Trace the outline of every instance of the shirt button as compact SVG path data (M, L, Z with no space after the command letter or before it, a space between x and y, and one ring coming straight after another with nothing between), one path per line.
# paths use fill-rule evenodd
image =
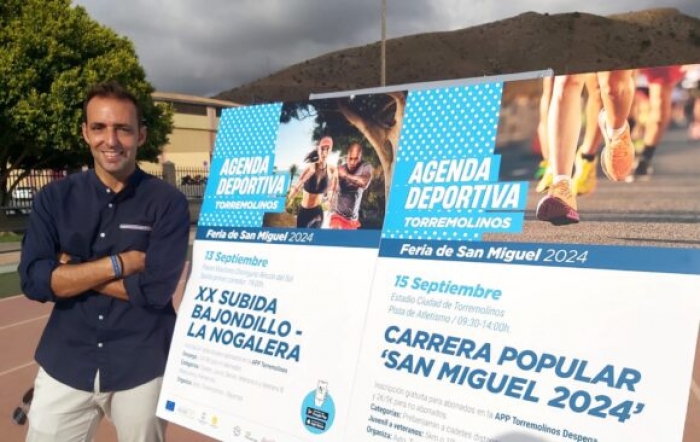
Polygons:
M98 318L101 322L104 318L104 317L103 315L99 315Z
M108 205L109 208L112 208L113 206L112 202L111 204L110 202Z
M111 193L111 189L107 188L106 191L106 193Z
M101 348L103 347L103 343L99 342L101 343L98 343L98 347Z
M105 236L105 233L103 232L101 232L99 236L102 238L106 237Z

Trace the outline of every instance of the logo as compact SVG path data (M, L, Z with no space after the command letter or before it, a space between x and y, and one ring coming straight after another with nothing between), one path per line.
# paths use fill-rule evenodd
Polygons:
M175 409L175 402L173 401L167 400L165 406L166 410L173 412Z

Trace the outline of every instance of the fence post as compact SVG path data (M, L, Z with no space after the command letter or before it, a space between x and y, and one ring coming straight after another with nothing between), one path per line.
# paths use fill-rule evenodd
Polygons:
M163 180L177 187L176 171L174 162L167 161L162 164L162 172Z

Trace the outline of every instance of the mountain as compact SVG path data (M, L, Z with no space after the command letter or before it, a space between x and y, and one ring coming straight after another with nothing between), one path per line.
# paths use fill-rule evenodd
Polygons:
M556 74L609 70L624 68L700 62L700 19L685 15L674 9L665 8L639 11L605 17L577 12L553 15L530 12L500 21L449 32L427 33L386 40L386 85L464 78L539 70L552 68ZM214 97L246 104L264 101L288 101L308 98L308 94L376 87L380 85L380 42L372 44L333 52L286 68L266 77L221 93Z

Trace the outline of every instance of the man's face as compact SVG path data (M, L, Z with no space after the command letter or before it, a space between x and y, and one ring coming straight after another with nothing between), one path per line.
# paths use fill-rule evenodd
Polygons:
M354 172L360 164L362 157L362 152L358 145L352 145L348 151L346 158L346 162L347 168L350 172Z
M332 139L329 137L323 137L318 143L317 150L319 157L320 161L326 161L332 149L333 143Z
M93 97L87 105L86 121L82 126L83 138L89 146L95 162L95 172L102 178L125 179L136 169L136 156L138 147L142 145L146 138L146 128L142 126L138 120L137 111L133 103L127 100L108 97Z

